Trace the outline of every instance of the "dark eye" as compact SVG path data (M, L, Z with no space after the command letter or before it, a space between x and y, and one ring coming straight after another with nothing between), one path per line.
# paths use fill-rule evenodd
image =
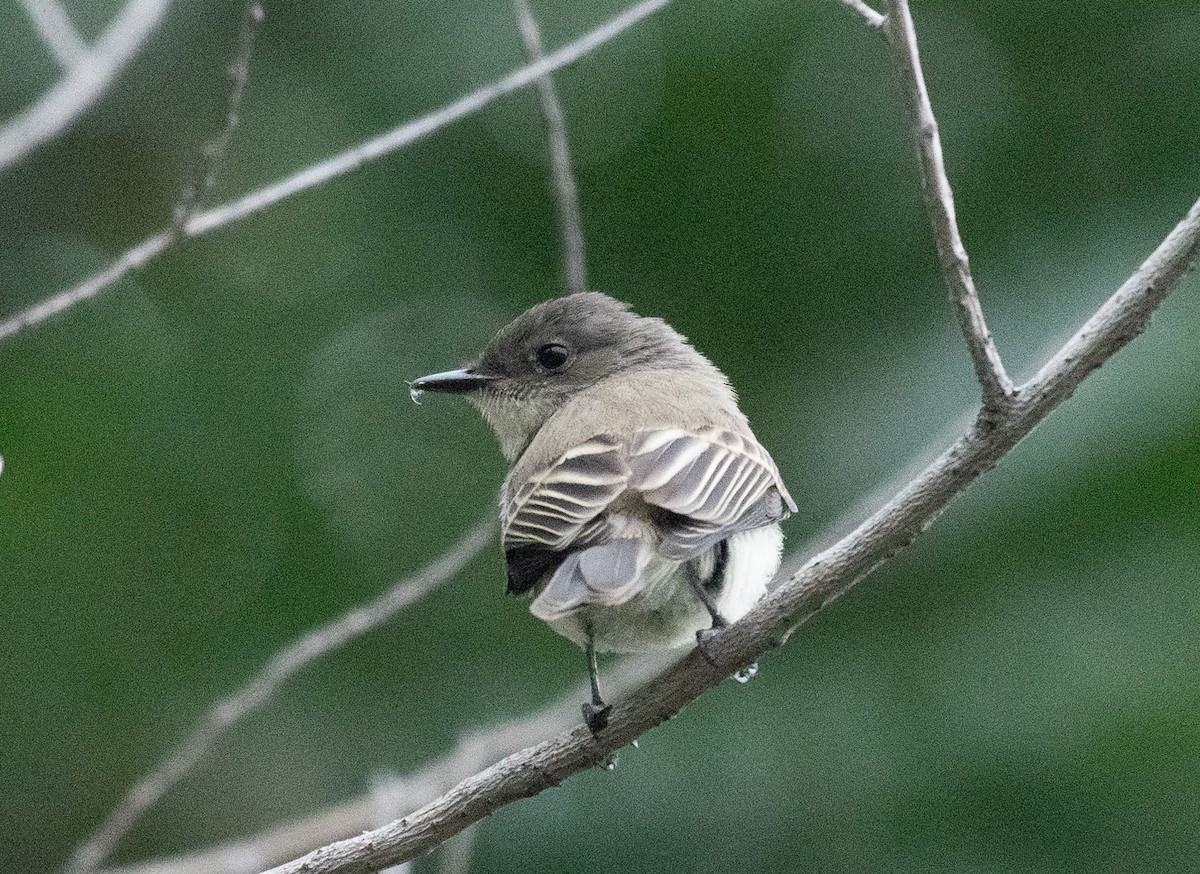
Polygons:
M560 368L567 362L569 355L567 348L560 344L552 343L541 346L537 352L537 358L540 365L548 370L554 370Z

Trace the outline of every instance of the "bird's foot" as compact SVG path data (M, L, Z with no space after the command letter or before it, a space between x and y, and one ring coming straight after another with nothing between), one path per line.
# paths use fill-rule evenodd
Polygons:
M717 663L710 654L708 648L711 639L717 634L719 627L712 627L714 628L701 629L696 632L696 642L697 648L703 657L711 666L716 667Z
M581 707L583 719L594 736L607 727L612 706L601 702L584 702Z

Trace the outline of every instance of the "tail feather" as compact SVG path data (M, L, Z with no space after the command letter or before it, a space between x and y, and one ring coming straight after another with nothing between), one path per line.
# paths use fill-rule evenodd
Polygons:
M556 620L586 605L613 607L626 603L638 593L644 584L642 572L651 556L651 551L641 540L627 538L615 540L571 554L559 566L544 589L529 607L533 615L546 621Z

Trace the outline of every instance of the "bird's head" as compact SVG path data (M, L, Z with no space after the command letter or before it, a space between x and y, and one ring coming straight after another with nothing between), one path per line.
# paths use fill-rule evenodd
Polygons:
M495 431L506 456L513 460L543 425L559 408L597 383L626 372L649 369L675 370L695 368L712 369L712 365L689 345L688 341L661 319L638 316L625 304L601 293L590 292L558 297L535 305L501 329L484 350L462 369L422 377L409 383L415 400L421 392L461 393L478 408Z

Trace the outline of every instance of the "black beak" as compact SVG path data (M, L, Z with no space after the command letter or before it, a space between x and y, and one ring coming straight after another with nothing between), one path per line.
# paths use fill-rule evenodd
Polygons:
M419 394L426 391L448 393L465 393L477 390L496 377L477 373L470 369L459 369L421 377L408 383L413 400L416 401Z

